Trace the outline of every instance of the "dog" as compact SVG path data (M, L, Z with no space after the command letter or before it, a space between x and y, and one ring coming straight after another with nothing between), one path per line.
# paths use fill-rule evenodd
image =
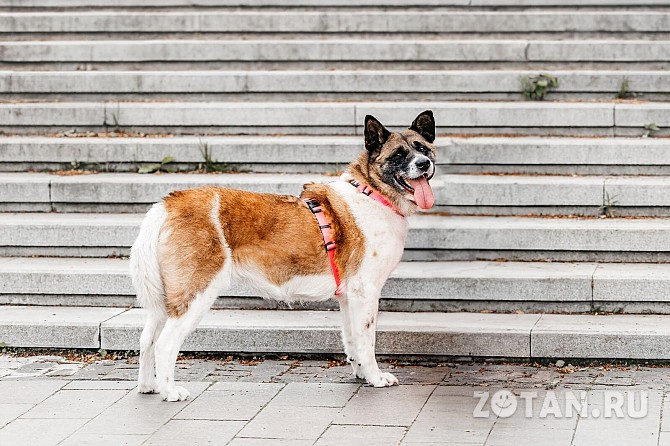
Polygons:
M432 111L427 110L418 115L407 130L393 134L371 115L366 116L364 124L365 151L346 168L339 179L327 184L307 183L300 197L254 193L218 187L207 187L173 192L151 207L142 223L138 237L131 248L130 263L131 276L140 305L147 311L147 320L141 335L138 386L139 393L159 393L165 401L181 401L189 397L188 391L174 383L175 362L183 341L194 330L220 293L237 281L248 284L263 297L287 301L322 301L334 297L339 303L343 321L342 336L345 353L355 375L376 388L399 384L394 375L380 371L375 355L375 341L378 305L383 285L401 259L408 228L407 216L434 205L434 196L429 181L435 173L435 123Z

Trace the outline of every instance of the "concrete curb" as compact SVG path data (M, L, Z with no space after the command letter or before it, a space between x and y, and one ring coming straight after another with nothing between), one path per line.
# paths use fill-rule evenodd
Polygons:
M122 313L124 309L106 308L64 307L25 307L3 306L0 315L0 341L10 346L25 347L64 348L100 348L100 327L102 323Z
M380 312L377 334L377 353L382 354L446 356L475 356L520 358L537 357L631 359L669 359L666 342L669 335L669 316L647 315L552 315L457 313L394 313ZM198 328L184 343L183 351L200 351L266 353L342 353L339 335L340 316L335 312L307 311L271 311L213 310L208 313ZM0 340L16 347L99 348L109 350L137 350L144 317L142 310L66 307L18 307L6 306L0 314ZM62 336L65 327L67 336Z

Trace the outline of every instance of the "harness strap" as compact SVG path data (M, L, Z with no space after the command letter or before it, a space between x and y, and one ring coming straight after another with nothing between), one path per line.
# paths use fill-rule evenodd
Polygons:
M402 213L397 210L395 206L379 193L375 191L367 185L359 183L358 181L352 179L352 180L347 181L359 190L363 194L377 201L387 207L391 209L397 214L403 217L406 217Z
M334 295L339 295L342 293L340 273L335 261L336 245L333 236L330 222L321 208L321 205L316 200L310 199L303 199L303 200L315 217L318 223L324 242L325 249L328 256L333 275L337 288Z

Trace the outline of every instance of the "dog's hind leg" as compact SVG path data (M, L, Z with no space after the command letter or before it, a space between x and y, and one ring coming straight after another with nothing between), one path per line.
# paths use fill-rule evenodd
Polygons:
M230 284L228 268L224 269L203 292L198 293L185 312L177 317L168 317L164 327L156 343L155 349L156 365L156 378L159 391L164 401L181 401L189 397L189 393L185 388L175 385L174 378L174 373L177 356L181 346L187 336L193 332L218 296L221 290Z
M166 320L165 315L150 314L147 318L140 340L139 376L138 383L138 391L141 393L155 393L158 391L155 378L155 344L165 324Z
M355 361L354 368L358 376L363 376L369 384L375 387L385 387L398 384L397 378L390 373L381 373L375 357L376 330L378 314L378 307L381 290L362 284L358 286L349 286L349 313L351 335L352 355Z
M138 389L139 393L155 393L157 389L155 378L155 367L154 346L167 317L164 292L158 257L159 234L167 216L165 209L161 202L152 207L146 216L141 226L139 234L131 249L130 262L130 272L137 295L139 303L147 311L147 320L140 341L140 351Z

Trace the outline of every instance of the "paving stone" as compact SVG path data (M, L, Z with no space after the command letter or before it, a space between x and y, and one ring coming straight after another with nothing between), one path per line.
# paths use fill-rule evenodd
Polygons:
M133 381L113 381L106 380L102 381L74 381L70 382L63 387L63 390L130 390L136 388L136 383Z
M89 420L85 419L24 419L20 418L13 421L0 430L0 444L14 445L15 444L26 444L38 446L50 446L59 444Z
M270 404L254 418L238 433L237 437L292 439L317 440L336 417L340 409L332 407L303 407L275 406ZM308 418L310 423L304 423Z
M239 431L244 427L245 422L241 421L197 420L170 420L154 434L143 444L160 446L168 444L189 446L187 445L212 443L219 444L227 444L235 435Z
M654 445L658 443L659 423L661 407L660 403L648 405L648 411L646 416L633 418L629 416L628 408L624 406L623 417L614 416L612 417L602 416L610 413L603 407L592 403L596 398L590 395L588 409L589 417L581 418L574 434L573 444L603 445L618 441L623 444Z
M270 401L270 406L306 407L344 407L356 392L360 386L355 384L315 383L289 383Z
M166 405L159 395L146 395L131 391L104 411L77 432L81 434L98 434L102 432L108 435L150 435L181 411L191 400L184 401ZM208 387L210 383L179 383L189 391L193 400Z
M115 435L99 434L81 434L76 432L58 445L65 446L115 446L119 445L130 446L138 446L143 444L150 437L147 435L127 435L119 434Z
M22 418L83 418L92 419L127 394L127 390L92 390L63 390L45 400L23 415Z
M277 377L276 380L279 382L294 383L310 383L317 384L327 382L333 382L355 384L360 384L362 380L358 380L353 374L351 366L332 367L325 365L319 366L300 366L293 368ZM252 381L255 377L251 375L241 380L248 381Z
M54 394L64 386L64 382L43 380L37 381L22 381L18 382L4 381L0 381L0 404L30 404L34 405L38 404Z
M597 377L594 382L595 385L608 386L615 386L619 387L626 386L632 386L634 383L634 374L631 372L623 372L614 376L609 376Z
M361 387L344 408L334 421L333 424L391 426L410 426L436 387L428 385L418 388L411 386L401 386L384 389L380 392L377 388ZM386 408L380 411L380 407Z
M284 384L230 383L219 382L215 384L202 394L176 416L180 419L195 419L241 421L251 420L283 388Z
M12 421L16 419L32 408L35 404L27 403L0 403L0 429Z
M324 433L315 444L315 446L336 446L340 445L345 446L357 446L361 444L383 446L391 444L398 444L407 430L403 427L385 426L363 426L331 425Z
M239 438L239 437L232 440L229 444L229 446L272 446L276 445L283 446L310 446L314 444L314 440L283 439L275 438Z
M520 446L568 446L572 445L573 430L567 429L541 429L525 428L521 436L518 427L499 427L496 423L486 441L486 445L497 446L504 446L512 444Z
M473 389L465 389L469 396L446 396L434 395L429 398L404 438L404 442L410 443L414 442L461 443L475 443L484 444L496 420L495 416L484 418L477 418L472 415L477 403L472 395ZM443 392L450 387L438 387L436 391Z

